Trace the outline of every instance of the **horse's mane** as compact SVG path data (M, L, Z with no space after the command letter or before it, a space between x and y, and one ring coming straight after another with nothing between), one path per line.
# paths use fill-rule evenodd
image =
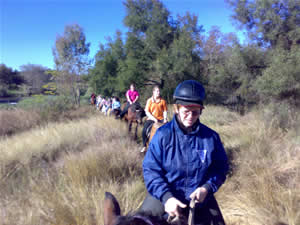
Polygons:
M149 214L151 213L145 212L137 212L133 213L130 213L125 216L119 216L115 224L116 225L133 225L131 224L138 225L146 225L144 224L151 225L169 225L169 224L163 217L157 216L153 216Z

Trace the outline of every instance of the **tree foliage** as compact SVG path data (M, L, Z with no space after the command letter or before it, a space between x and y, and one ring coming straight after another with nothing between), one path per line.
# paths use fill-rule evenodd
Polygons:
M123 40L118 34L114 40L109 40L107 45L101 45L97 55L95 67L90 72L90 85L94 86L96 91L106 95L112 92L119 94L123 94L132 82L136 83L137 87L150 94L152 92L147 87L153 85L159 85L163 90L163 95L169 95L176 86L178 81L188 78L201 79L201 70L198 41L199 35L202 31L202 27L198 25L198 18L194 15L188 13L183 16L179 16L175 19L170 16L170 13L160 0L127 0L124 4L126 11L126 15L123 21L129 30ZM164 86L167 82L168 86Z
M114 94L122 96L132 82L136 83L138 89L142 94L140 98L146 100L151 94L151 85L160 85L163 96L170 101L174 90L180 81L188 79L195 79L203 83L208 93L208 101L215 103L225 103L234 99L239 99L247 103L255 103L265 99L269 96L279 99L292 97L295 99L299 94L299 50L300 38L299 34L300 20L300 0L226 0L233 9L233 17L241 28L246 28L249 38L242 44L234 33L222 33L219 27L213 26L206 34L197 17L187 12L183 15L178 15L174 18L161 0L126 0L124 4L126 12L124 23L129 30L123 37L118 30L114 39L108 38L107 44L102 44L95 58L96 64L89 72L89 84L93 91L109 96Z
M65 27L63 35L58 35L56 39L55 46L53 49L53 54L56 67L57 75L55 78L57 85L57 91L61 94L66 96L70 96L73 100L73 104L79 104L79 100L80 86L79 88L80 79L79 75L86 74L88 70L89 62L88 56L90 43L86 43L85 35L83 30L77 23L72 25L68 25Z
M71 74L77 74L75 75L85 74L87 71L87 67L89 64L88 56L89 52L90 43L86 43L86 38L82 27L77 24L72 24L74 25L69 25L65 26L63 35L58 35L56 39L55 46L53 49L54 62L58 71L65 71Z
M117 31L116 34L115 40L109 39L106 45L101 44L100 49L96 55L95 60L96 60L94 68L90 70L89 77L89 85L95 90L101 90L102 94L108 96L119 93L120 89L117 81L117 77L121 66L120 64L124 59L124 49L121 32Z
M287 98L291 98L295 100L299 99L300 95L300 47L294 48L290 51L282 49L276 49L271 52L270 57L270 61L268 67L264 71L262 75L256 80L255 85L258 89L259 93L264 100L270 98L283 99Z
M233 18L238 22L240 26L246 28L252 40L256 41L263 46L280 47L286 49L290 49L292 45L300 45L300 0L226 0L233 7L234 13Z
M8 90L13 89L17 89L19 85L21 85L24 81L22 77L19 72L8 67L4 64L0 64L0 96L5 96L8 94Z
M248 61L253 61L260 62L256 68L260 67L265 69L254 70L253 73L257 76L251 77L252 89L264 101L271 98L282 99L291 98L296 99L299 94L299 74L300 70L299 63L300 59L299 55L300 37L300 0L228 0L229 4L233 7L234 11L233 17L241 26L246 28L251 39L260 46L265 47L264 58L256 57L255 53L251 59L251 52L247 52L246 56Z

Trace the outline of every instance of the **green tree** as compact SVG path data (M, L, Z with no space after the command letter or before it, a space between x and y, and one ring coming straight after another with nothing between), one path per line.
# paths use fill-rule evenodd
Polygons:
M300 54L300 46L289 51L281 49L276 49L271 52L270 60L268 66L268 68L264 70L263 74L256 80L255 85L259 93L263 100L266 100L270 98L283 99L291 99L299 103L300 91Z
M139 34L137 35L131 32L128 32L126 42L124 47L126 58L122 61L120 65L120 69L118 78L118 82L123 92L129 87L130 83L135 83L137 87L143 86L144 82L147 77L147 72L149 71L149 67L151 60L150 56L147 53L145 47L145 43Z
M202 50L201 54L202 54L203 61L205 69L205 75L209 76L214 70L214 66L222 61L224 57L224 52L226 48L232 46L239 45L239 43L238 39L235 34L232 33L224 34L221 32L219 27L215 26L213 26L208 32L208 36L202 36L200 40L200 45Z
M202 40L204 66L205 68L205 75L208 77L209 83L207 90L211 99L210 100L217 103L229 101L235 96L238 96L244 100L250 102L254 101L256 96L252 88L253 83L258 76L262 74L262 72L266 67L266 51L253 44L243 45L245 46L240 45L236 35L232 34L233 33L223 34L218 27L214 27L209 31L209 35Z
M56 39L55 46L53 49L53 54L57 72L58 72L58 76L56 76L57 88L58 92L63 95L67 96L71 96L74 104L79 104L79 99L78 93L80 93L79 88L80 79L79 75L85 74L87 73L90 62L89 58L88 58L90 43L86 43L86 38L83 29L77 23L72 25L68 25L65 27L63 35L58 35Z
M241 28L246 28L251 39L264 46L279 47L286 49L290 49L292 45L300 45L300 21L299 17L300 13L300 0L227 0L227 1L234 11L233 18L237 21Z
M130 31L126 42L127 56L128 56L122 68L126 72L122 74L122 80L125 81L127 75L134 74L129 80L133 80L137 81L137 84L146 85L158 84L158 85L163 86L164 80L162 71L156 71L156 69L160 67L160 57L163 57L165 50L169 48L173 41L176 30L176 24L170 16L170 13L160 0L128 0L124 3L126 10L126 16L123 21ZM138 70L133 69L138 65Z
M300 60L299 56L300 36L300 0L228 0L228 3L233 7L234 11L233 18L243 27L247 29L250 37L253 38L254 42L266 48L264 60L261 60L261 66L265 66L265 69L260 71L252 82L252 90L257 92L262 100L270 99L274 98L279 99L283 99L288 98L297 99L299 95L299 73L300 69L298 65Z
M204 77L201 65L200 48L199 41L201 32L203 31L202 26L198 26L198 18L194 15L189 14L191 13L187 13L183 16L177 15L177 20L170 22L170 26L173 30L172 39L170 36L170 43L164 46L157 55L156 58L151 61L150 68L151 69L148 73L148 79L145 81L150 81L163 87L162 92L166 98L171 99L173 90L177 86L178 82L187 79L195 79L204 82ZM163 84L168 83L167 87Z
M125 58L124 47L122 39L122 34L117 30L115 39L108 38L108 42L106 45L100 44L100 48L95 57L96 62L94 68L90 70L89 77L89 85L93 88L94 92L102 94L106 96L111 96L114 94L120 94L120 89L119 84L117 78L119 74L120 65Z
M19 85L21 85L24 81L19 72L8 67L4 64L0 64L0 96L5 96L8 94L8 90L17 89L18 89Z

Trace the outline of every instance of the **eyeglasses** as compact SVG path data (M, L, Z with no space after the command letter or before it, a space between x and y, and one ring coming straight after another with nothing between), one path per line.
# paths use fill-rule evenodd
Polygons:
M182 109L179 111L181 111L183 115L187 116L190 115L195 116L199 116L201 113L202 109L190 110L186 109Z

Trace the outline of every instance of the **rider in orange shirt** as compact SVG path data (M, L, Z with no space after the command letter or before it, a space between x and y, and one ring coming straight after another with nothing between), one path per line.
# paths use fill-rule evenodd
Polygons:
M161 98L160 94L160 90L158 86L154 86L152 96L147 101L145 109L145 112L147 116L147 120L145 121L143 131L142 130L143 146L141 152L144 152L146 149L146 144L148 140L148 134L150 134L150 131L152 127L153 123L158 122L162 123L166 123L167 121L167 105L165 100Z

